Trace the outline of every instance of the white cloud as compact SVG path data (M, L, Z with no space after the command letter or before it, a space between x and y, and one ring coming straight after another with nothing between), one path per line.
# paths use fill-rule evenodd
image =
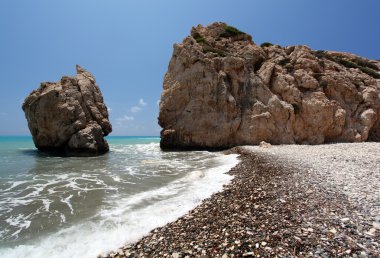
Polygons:
M111 112L112 110L113 109L109 107L107 108L108 112Z
M119 124L124 123L131 121L135 120L134 119L134 118L135 117L126 115L122 117L115 119L117 120Z
M130 108L130 112L135 113L136 113L142 110L143 108L143 107L147 106L147 103L141 98L140 98L137 105L133 106Z
M142 108L138 106L134 106L130 108L130 112L135 113L139 112Z
M158 107L160 104L160 100L156 100L158 101L156 103Z
M141 98L140 98L139 102L139 106L144 107L148 104Z

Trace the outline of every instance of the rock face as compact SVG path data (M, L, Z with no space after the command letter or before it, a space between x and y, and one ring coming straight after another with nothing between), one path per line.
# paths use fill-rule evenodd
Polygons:
M104 153L109 150L108 144L104 138L107 135L112 131L112 127L108 119L108 112L99 88L96 84L95 78L87 71L77 65L76 69L77 73L76 77L69 77L65 76L58 82L53 83L49 82L42 83L39 89L33 91L25 100L22 106L36 147L42 151L50 151L69 154L67 155L96 155Z
M328 51L314 51L306 46L295 46L283 47L266 43L259 46L255 44L250 36L224 23L215 23L205 27L199 25L191 30L191 36L186 37L182 43L174 45L174 51L164 80L160 106L159 123L162 128L161 135L161 148L225 148L238 145L251 144L258 144L263 141L273 144L319 144L327 142L341 142L380 141L380 62L360 57L352 54Z

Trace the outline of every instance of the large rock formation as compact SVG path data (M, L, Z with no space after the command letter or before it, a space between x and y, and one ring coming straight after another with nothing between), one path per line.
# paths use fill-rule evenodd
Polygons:
M327 142L357 142L369 140L380 141L380 62L360 57L352 54L328 51L314 51L306 46L295 46L283 47L267 43L260 46L253 43L251 36L223 23L215 23L206 27L199 25L191 30L191 36L186 37L182 43L174 45L174 52L164 79L163 88L160 105L159 124L163 129L161 133L161 148L222 148L246 144L257 144L264 141L274 144L319 144Z
M107 135L112 131L112 127L108 119L108 112L101 93L97 85L94 77L84 69L77 65L76 69L77 73L76 77L69 77L65 76L58 82L53 83L49 82L42 83L39 89L33 91L25 100L22 107L25 113L30 131L33 137L35 145L39 150L46 151L51 151L73 155L96 155L104 153L109 150L108 144L104 138Z

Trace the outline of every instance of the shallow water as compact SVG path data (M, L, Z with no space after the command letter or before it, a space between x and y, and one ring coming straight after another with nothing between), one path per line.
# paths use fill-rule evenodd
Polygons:
M36 151L30 137L0 137L0 257L22 257L26 254L30 257L39 257L48 255L52 257L93 257L119 247L127 242L134 241L154 228L177 218L196 206L201 200L222 189L223 184L228 183L231 177L224 173L237 163L236 155L195 151L191 152L162 152L159 147L159 137L108 137L110 152L100 157L54 157L42 154Z

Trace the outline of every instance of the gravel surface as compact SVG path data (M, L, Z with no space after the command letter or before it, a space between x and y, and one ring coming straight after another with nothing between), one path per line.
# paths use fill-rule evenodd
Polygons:
M289 162L309 173L303 176L308 176L309 180L313 180L324 187L331 187L340 192L344 193L353 204L361 206L362 210L374 221L380 221L380 143L369 142L363 143L344 143L321 145L288 145L272 146L269 148L264 148L256 146L244 147L247 149L256 152L268 153L277 157L280 162Z
M255 147L238 147L230 150L240 154L241 162L229 172L235 177L230 184L225 186L223 191L213 195L196 208L183 217L163 227L156 229L136 243L127 245L109 254L110 257L274 257L380 257L380 234L379 199L380 180L379 157L380 143L353 143L312 146L289 145L283 146Z

